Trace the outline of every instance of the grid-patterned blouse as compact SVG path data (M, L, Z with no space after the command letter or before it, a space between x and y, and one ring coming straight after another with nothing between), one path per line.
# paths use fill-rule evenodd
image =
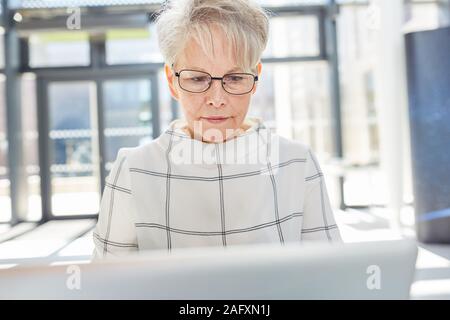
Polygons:
M185 121L180 119L172 121L166 130L156 139L139 147L121 149L107 179L101 202L99 217L94 232L95 249L93 255L93 260L105 257L121 256L134 251L205 246L227 246L239 244L267 243L312 240L341 242L341 238L332 211L323 175L316 157L310 148L296 141L284 138L274 133L266 127L261 119L248 117L246 121L251 127L233 138L222 143L207 143L192 138L185 130Z

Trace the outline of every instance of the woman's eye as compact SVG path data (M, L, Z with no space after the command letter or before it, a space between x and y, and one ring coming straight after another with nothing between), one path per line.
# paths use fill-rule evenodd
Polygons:
M190 81L197 82L202 82L207 81L206 77L193 77L189 79Z
M228 79L230 79L230 81L236 82L244 80L243 79L243 77L239 76L232 76Z

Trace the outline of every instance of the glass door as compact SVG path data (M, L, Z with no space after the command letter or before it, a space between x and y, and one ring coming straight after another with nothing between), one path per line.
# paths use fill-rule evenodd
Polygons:
M134 147L145 143L153 138L153 124L152 99L151 80L146 78L144 79L121 79L107 80L102 83L103 103L104 135L104 168L108 174L116 158L119 149L125 147Z
M96 215L99 210L101 195L105 185L105 180L116 158L119 149L125 147L134 147L145 143L159 135L158 86L156 72L145 76L124 75L120 76L97 76L92 79L82 79L70 80L62 78L40 78L38 87L39 135L45 137L39 142L41 173L43 220Z
M50 82L48 86L50 171L51 187L51 201L52 215L56 216L67 215L94 214L98 213L100 196L99 192L100 188L99 157L98 138L96 86L95 82L89 81L80 81L78 82Z

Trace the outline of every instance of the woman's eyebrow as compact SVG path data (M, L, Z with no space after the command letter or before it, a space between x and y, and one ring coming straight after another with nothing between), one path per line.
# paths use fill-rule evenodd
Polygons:
M209 72L202 68L198 67L189 67L185 69L197 70L210 73ZM234 72L239 71L241 71L241 68L239 67L235 67L233 68L225 73L225 74Z
M241 68L237 67L234 68L226 72L227 73L236 72L237 71L241 71Z

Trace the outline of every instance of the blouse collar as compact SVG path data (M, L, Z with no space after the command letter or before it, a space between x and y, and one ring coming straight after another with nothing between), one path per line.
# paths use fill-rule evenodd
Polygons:
M214 143L208 143L192 138L189 133L185 130L186 124L186 120L182 119L176 119L171 122L168 127L160 136L157 141L163 149L169 155L172 162L176 164L189 164L200 165L204 167L212 166L215 167L219 164L258 164L265 158L267 139L271 136L261 118L257 117L246 117L244 123L249 125L248 129L237 132L234 137L224 142Z

